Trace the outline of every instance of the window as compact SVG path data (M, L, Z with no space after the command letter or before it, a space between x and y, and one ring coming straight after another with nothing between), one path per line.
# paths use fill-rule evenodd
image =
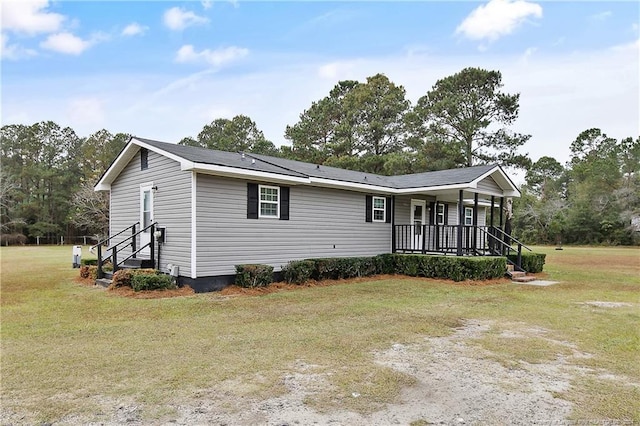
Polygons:
M147 190L143 190L142 205L142 229L144 229L150 225L152 220L151 216L152 200L151 189Z
M279 198L280 187L265 186L261 185L259 187L259 217L266 217L279 218Z
M469 226L473 225L473 208L469 207L465 207L464 210L464 225Z
M148 150L145 148L141 148L140 152L140 156L141 164L140 162L141 168L141 170L146 170L148 167Z
M443 204L436 204L436 224L439 225L445 225L445 205Z
M373 222L386 222L386 217L385 215L386 211L386 199L383 197L373 197Z

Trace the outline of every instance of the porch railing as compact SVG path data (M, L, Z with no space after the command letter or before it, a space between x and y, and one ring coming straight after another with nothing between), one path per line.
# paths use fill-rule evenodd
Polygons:
M521 258L523 248L530 251L532 250L496 226L438 225L394 225L393 234L393 252L408 253L434 254L470 255L479 256L505 256L517 253L517 259L515 263L517 268L521 268Z
M104 278L104 272L103 267L106 261L110 260L113 266L113 272L117 271L123 263L130 259L135 259L144 249L149 248L149 254L150 260L154 262L155 269L155 255L154 251L155 243L154 239L155 237L154 232L157 224L153 223L142 229L136 231L139 221L124 229L110 237L99 242L93 248L97 248L97 279ZM148 232L150 235L149 243L143 244L141 247L137 247L137 243L138 235ZM131 229L131 235L125 238L121 241L112 246L108 244L116 237L123 234ZM118 257L119 254L128 247L130 247L130 253L119 261ZM107 253L103 256L103 247L106 246Z

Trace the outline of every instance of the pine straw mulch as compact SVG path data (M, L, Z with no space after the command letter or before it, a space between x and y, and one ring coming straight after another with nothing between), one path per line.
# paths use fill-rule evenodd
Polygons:
M302 284L291 284L284 282L275 282L266 287L254 288L245 288L234 285L229 286L216 293L222 296L230 297L245 296L257 296L286 291L292 291L315 287L324 287L385 280L418 280L427 283L435 283L447 285L476 287L507 284L511 283L511 279L505 278L478 281L474 280L469 280L458 282L440 279L385 274L374 276L332 280L312 281ZM115 296L142 299L152 299L191 296L195 294L194 290L187 285L173 290L135 291L129 287L107 287L107 292ZM86 286L95 287L95 279L76 277L74 281L79 284Z
M116 296L140 299L154 299L190 296L196 293L193 289L187 285L184 286L176 289L168 290L135 291L130 287L113 287L111 286L106 289L108 294ZM73 280L78 284L90 287L96 287L103 288L95 285L95 279L77 277Z
M380 275L347 279L312 281L302 284L291 284L284 282L279 282L273 283L266 287L256 288L245 288L234 285L229 286L221 290L219 294L223 296L255 296L262 295L284 291L292 291L312 287L325 287L339 285L346 285L364 282L368 282L386 280L418 280L427 283L435 283L458 286L474 286L472 287L508 284L512 282L507 278L503 278L479 281L469 280L458 282L448 280L398 275L386 275Z

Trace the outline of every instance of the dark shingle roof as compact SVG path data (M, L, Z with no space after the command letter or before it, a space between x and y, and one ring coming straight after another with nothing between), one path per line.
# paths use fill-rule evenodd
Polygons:
M400 189L416 188L421 187L432 187L448 185L464 184L472 182L481 176L495 168L497 165L483 165L477 166L428 172L413 174L393 176L389 177L389 181L393 183L394 187Z
M186 146L135 137L135 139L192 162L197 163L216 165L258 171L274 173L291 176L304 177L307 176L292 170L284 170L283 168L261 161L252 162L252 158L247 155L243 157L240 153L236 153L214 150L205 148Z
M289 176L322 178L346 182L372 185L396 189L403 189L452 185L469 183L495 168L497 165L487 165L395 176L385 176L362 172L348 170L258 154L246 153L243 158L242 154L196 147L186 146L135 137L137 140L192 162L266 172Z

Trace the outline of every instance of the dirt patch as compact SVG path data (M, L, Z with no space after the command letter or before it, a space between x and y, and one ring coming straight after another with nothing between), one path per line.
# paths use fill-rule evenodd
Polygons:
M580 304L592 306L596 307L609 308L631 307L634 306L632 303L620 302L595 301L594 301L589 301L585 302L578 303Z

